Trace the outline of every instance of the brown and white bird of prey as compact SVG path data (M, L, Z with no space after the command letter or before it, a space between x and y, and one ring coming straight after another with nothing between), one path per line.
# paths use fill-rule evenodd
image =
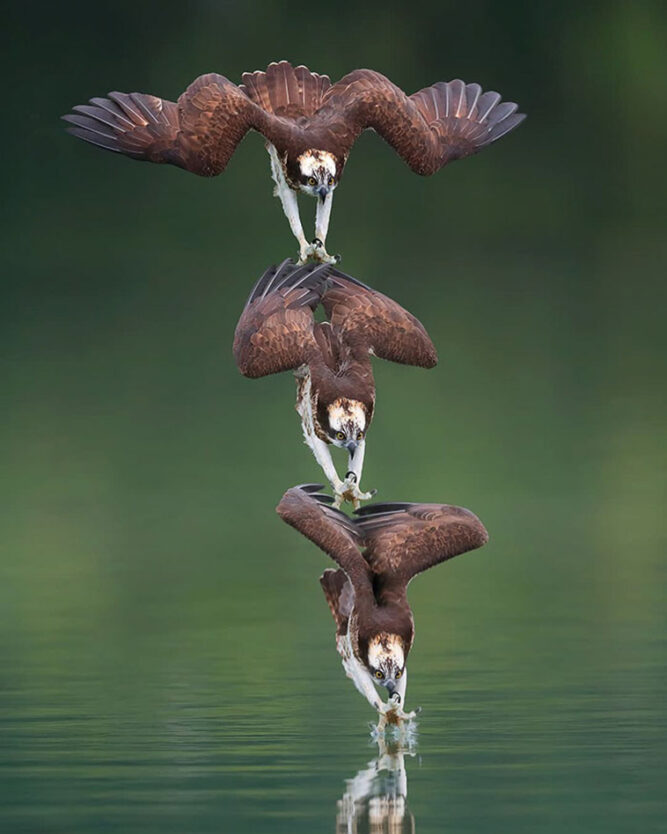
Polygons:
M375 386L370 355L400 363L430 368L437 363L437 353L423 326L417 319L391 299L326 264L297 265L285 260L280 266L268 268L253 288L236 328L233 351L240 372L251 379L292 369L297 379L297 410L301 417L304 438L335 491L337 506L345 499L356 505L372 496L360 490L366 435L373 416L375 400ZM332 444L348 451L348 471L343 481L338 477L329 449ZM329 321L316 322L314 312L320 303Z
M483 546L488 540L488 534L479 519L471 512L460 507L438 504L392 503L369 505L357 511L355 519L329 506L330 496L318 494L319 485L304 485L287 491L276 509L280 516L329 555L340 567L336 570L327 569L319 579L336 624L336 644L347 675L372 706L380 712L397 711L400 718L411 718L413 714L404 712L407 682L407 658L414 640L414 621L407 597L407 586L414 576L454 556ZM386 687L390 699L383 704L373 684Z
M374 128L419 175L431 175L451 161L471 155L505 135L524 119L513 102L503 102L498 92L483 92L479 85L458 80L436 83L409 96L380 73L365 68L353 71L332 85L329 77L283 62L270 64L265 72L244 73L241 86L216 73L199 76L175 102L147 94L111 92L107 98L94 98L64 117L72 134L99 147L141 160L172 164L206 177L222 174L237 145L251 128L265 136L276 192L299 246L300 260L332 261L325 248L333 196L354 143L362 131ZM315 238L310 245L304 235L297 203L298 191L317 198Z

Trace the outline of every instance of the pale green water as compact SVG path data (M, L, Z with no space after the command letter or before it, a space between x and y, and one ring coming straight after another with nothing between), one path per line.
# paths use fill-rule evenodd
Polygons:
M477 4L477 16L458 3L360 10L341 4L320 10L328 35L294 37L294 23L313 11L205 2L154 6L119 1L112 6L23 6L10 13L6 54L18 67L5 87L7 185L3 226L0 603L0 828L9 832L321 832L354 829L346 793L362 783L377 752L368 727L373 716L339 667L329 613L316 580L327 560L272 512L285 488L320 476L301 440L291 379L241 380L229 355L233 329L249 287L266 266L295 249L271 189L262 141L252 136L214 183L98 153L64 136L56 118L73 104L111 89L139 89L173 97L199 72L219 69L231 78L283 56L338 77L355 66L377 66L411 91L438 78L477 80L519 100L531 116L521 129L495 148L425 181L411 174L375 136L362 137L335 200L330 241L350 273L394 296L423 320L440 352L440 365L430 373L377 363L378 409L369 437L364 486L379 488L378 499L453 501L476 510L492 534L489 545L419 577L410 588L418 635L410 661L409 706L422 705L414 755L405 755L407 802L402 829L424 832L572 832L586 834L665 830L665 545L664 108L657 107L664 70L663 16L655 4ZM401 800L381 802L382 791L403 792L401 775L384 773L357 806L359 833L383 807L399 815Z

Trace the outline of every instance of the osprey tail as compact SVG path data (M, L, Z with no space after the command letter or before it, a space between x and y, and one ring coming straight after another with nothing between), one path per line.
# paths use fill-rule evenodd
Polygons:
M295 68L287 61L271 63L264 72L243 73L241 89L256 104L267 112L280 116L294 118L301 116L311 116L320 108L324 94L331 84L328 76L310 72L307 67L301 65Z

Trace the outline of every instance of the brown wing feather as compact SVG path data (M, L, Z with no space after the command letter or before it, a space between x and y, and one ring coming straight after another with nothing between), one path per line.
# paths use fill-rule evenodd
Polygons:
M328 76L310 72L308 68L302 65L295 68L287 61L270 64L264 72L258 71L242 74L243 83L240 87L252 101L269 113L286 118L310 117L320 108L324 94L331 84Z
M513 103L500 104L500 95L494 92L482 93L478 84L466 84L458 79L447 83L441 82L419 91L409 97L381 73L365 69L350 73L331 87L325 94L322 107L318 116L322 124L326 124L341 144L342 155L346 156L359 134L367 128L375 129L397 152L415 172L424 175L432 174L451 161L473 154L518 126L526 116L516 113L517 105Z
M388 584L398 583L405 584L415 575L441 562L463 553L483 546L488 540L488 534L480 519L467 509L450 505L432 504L382 504L370 505L357 511L357 529L363 537L365 546L364 556L371 567L372 571Z
M251 128L263 133L271 141L282 135L288 126L258 106L237 86L221 75L205 74L196 79L179 98L177 103L140 93L110 93L108 98L91 98L91 104L74 107L75 112L62 118L71 124L69 132L81 139L104 149L125 154L135 159L172 164L203 176L212 176L222 173L239 142Z
M334 329L342 335L343 340L351 344L363 344L378 357L399 363L431 368L437 364L437 352L422 324L411 314L390 298L338 272L334 272L330 279L330 285L322 299L322 303Z
M327 496L315 495L320 485L305 485L301 487L293 487L285 493L276 510L283 520L292 526L326 553L344 570L354 589L356 598L373 602L373 592L369 567L358 549L360 542L354 523L342 512L326 506Z
M278 267L273 266L264 273L253 289L237 325L234 338L233 351L238 368L246 376L255 378L296 368L308 362L319 349L313 330L314 324L313 308L317 305L326 286L329 267L321 265L296 266L293 262L285 261Z

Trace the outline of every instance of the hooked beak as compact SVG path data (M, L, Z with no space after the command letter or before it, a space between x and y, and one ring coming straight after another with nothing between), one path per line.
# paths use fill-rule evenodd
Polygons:
M345 443L345 447L348 451L350 458L353 457L358 447L358 442L351 440Z
M388 691L390 699L394 694L395 693L396 685L394 681L392 680L388 680L385 685Z
M322 186L318 189L318 193L320 198L322 202L324 202L328 194L328 189L326 186Z

